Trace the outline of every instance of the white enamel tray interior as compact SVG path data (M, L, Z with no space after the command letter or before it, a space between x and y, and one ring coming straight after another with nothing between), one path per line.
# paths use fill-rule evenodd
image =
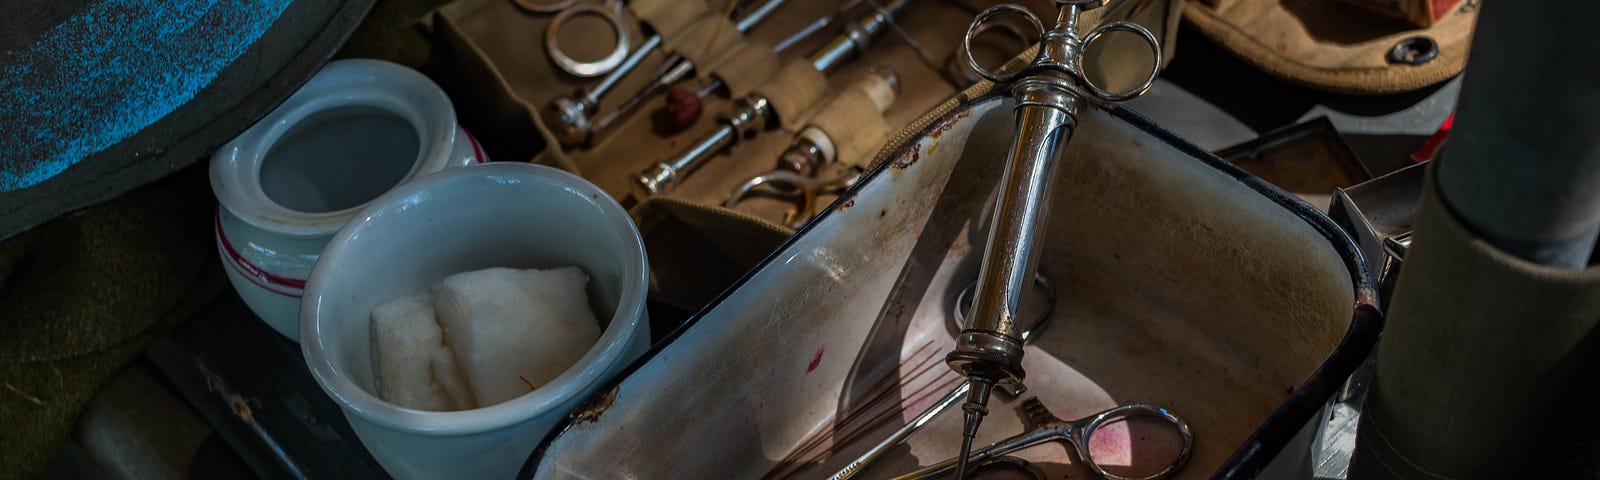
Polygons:
M988 96L952 114L809 228L606 394L606 403L582 414L535 454L537 476L555 478L824 478L943 395L958 380L942 361L954 343L949 319L957 292L976 277L989 209L1013 131L1011 103ZM1073 419L1124 403L1149 403L1168 407L1190 424L1197 439L1192 459L1177 478L1210 477L1335 349L1352 325L1352 309L1368 296L1354 285L1352 267L1325 236L1298 214L1182 149L1102 109L1085 111L1063 162L1045 236L1041 269L1060 295L1048 328L1026 350L1027 396L1036 396L1060 418ZM960 406L952 408L869 470L864 478L884 478L949 458L959 448ZM996 395L977 441L980 446L1023 430L1016 400ZM1055 478L1087 478L1060 443L1049 443L1020 452ZM1124 438L1119 446L1135 459L1152 446Z

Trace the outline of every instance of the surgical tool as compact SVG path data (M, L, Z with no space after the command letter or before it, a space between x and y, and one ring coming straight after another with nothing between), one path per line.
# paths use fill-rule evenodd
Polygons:
M543 112L544 121L563 145L571 146L588 142L593 132L590 116L598 112L599 105L604 96L610 91L651 53L662 46L664 39L658 33L647 38L644 43L624 60L619 66L592 88L581 89L573 95L555 98ZM739 33L746 33L774 13L786 0L769 0L741 19L735 25ZM675 65L689 61L679 55L675 55L666 60L665 65Z
M1032 11L1012 3L990 7L975 17L962 41L963 53L975 73L997 83L1009 83L1015 106L1016 135L1007 159L981 265L975 305L953 351L945 359L954 371L968 378L972 386L963 405L964 417L961 454L956 460L957 479L963 478L971 444L987 411L987 401L995 384L1018 384L1024 380L1023 349L1016 320L1027 285L1037 268L1042 249L1038 248L1046 210L1053 189L1058 160L1067 143L1088 96L1103 101L1119 101L1136 97L1149 89L1160 69L1161 47L1154 35L1138 24L1127 22L1105 23L1080 38L1076 30L1081 10L1104 6L1106 0L1054 0L1059 12L1056 23L1047 32ZM1124 92L1109 92L1090 82L1082 73L1082 52L1096 40L1113 31L1132 32L1146 41L1152 50L1151 71L1141 84ZM972 56L972 40L990 19L1006 13L1023 16L1041 35L1041 42L1031 63L1019 71L1002 74L982 68Z
M725 207L734 208L745 199L759 196L785 199L795 207L785 213L784 223L796 228L816 214L819 207L818 198L823 195L837 195L852 187L861 176L863 169L856 165L849 165L842 174L829 178L819 178L823 170L836 162L839 148L832 134L813 123L802 128L792 141L790 147L781 154L774 169L751 177L734 189L725 202ZM866 93L880 114L891 106L899 88L899 76L887 66L873 65L854 88ZM817 117L829 115L834 103L829 103Z
M752 93L734 102L734 112L719 118L723 124L677 156L655 164L644 171L634 174L632 182L643 198L667 192L708 159L745 137L753 136L759 132L779 127L776 116L768 99L758 94ZM812 67L819 72L827 73L844 63L852 54L864 52L874 37L887 27L912 0L892 0L884 6L872 9L861 18L847 26L846 30L809 57Z
M693 62L678 61L666 64L659 70L652 80L615 108L601 115L593 121L585 143L595 143L604 135L608 128L641 104L646 99L688 77L694 70ZM780 54L800 41L833 22L834 16L828 16L817 20L793 33L773 46L774 55ZM713 77L711 81L697 92L697 97L703 99L715 91L723 88L724 84L720 78ZM851 4L861 0L851 0Z
M963 381L954 388L944 397L934 403L913 419L831 476L828 480L845 480L856 477L868 466L894 447L903 443L912 435L967 394L971 384ZM1045 302L1039 316L1020 334L1025 342L1038 337L1048 324L1056 302L1056 294L1053 286L1045 276L1035 274L1035 287L1045 295ZM964 321L965 313L971 306L972 295L977 283L974 281L961 290L956 297L951 318L959 329ZM1022 395L1023 390L1008 392L1013 395Z
M1053 440L1062 440L1070 444L1079 461L1098 478L1117 480L1153 480L1165 478L1179 470L1187 461L1192 451L1193 437L1191 429L1183 420L1164 408L1152 405L1136 404L1119 406L1079 419L1068 421L1056 417L1035 396L1022 401L1022 409L1030 426L1027 431L992 444L971 454L971 461L978 462ZM1145 476L1134 477L1119 475L1107 470L1096 461L1090 449L1092 436L1103 426L1140 417L1157 419L1171 425L1183 440L1182 447L1173 460L1161 470ZM911 480L935 477L948 472L957 466L958 458L951 458L911 473L897 477L894 480Z

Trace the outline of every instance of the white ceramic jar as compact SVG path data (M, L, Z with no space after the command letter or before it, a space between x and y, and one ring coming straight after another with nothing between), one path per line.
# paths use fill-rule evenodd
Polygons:
M601 189L572 174L544 166L507 162L452 169L399 187L373 202L335 236L311 275L302 309L302 348L307 366L322 389L335 401L369 453L395 478L513 478L536 445L556 423L648 349L650 330L645 306L648 272L641 236L627 213ZM603 328L599 340L572 366L551 381L526 394L501 403L463 411L422 411L394 405L376 396L369 337L371 309L387 300L424 291L451 274L494 267L550 268L577 265L589 275L588 300Z
M219 204L214 224L216 241L228 278L246 304L273 329L298 342L299 306L309 274L329 240L353 215L374 198L412 179L448 168L489 160L473 137L458 125L451 101L437 85L411 68L376 60L353 59L330 62L274 111L214 153L210 166L211 183Z

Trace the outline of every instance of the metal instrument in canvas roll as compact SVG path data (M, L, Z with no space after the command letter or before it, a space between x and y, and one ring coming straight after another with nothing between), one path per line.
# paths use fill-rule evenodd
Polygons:
M1090 100L1119 101L1134 98L1149 89L1160 67L1160 44L1150 31L1132 22L1107 23L1080 37L1076 32L1080 12L1103 6L1106 0L1055 0L1059 17L1048 31L1034 14L1019 5L1003 4L986 9L973 20L961 45L968 64L981 76L997 83L1009 83L1009 92L1015 99L1016 137L1008 155L979 276L976 299L954 349L946 358L950 367L968 378L970 388L965 402L962 453L958 459L957 478L963 477L973 438L987 410L988 399L994 386L1021 383L1026 375L1021 362L1024 353L1018 322L1024 292L1030 291L1042 249L1038 247L1058 163L1076 125L1078 115ZM1131 32L1148 42L1152 53L1150 75L1134 88L1119 92L1111 92L1092 83L1084 74L1082 54L1089 45L1115 31ZM1024 68L1011 72L994 72L977 65L970 48L973 38L990 20L1002 15L1021 15L1043 33L1037 56Z
M651 35L641 45L625 58L618 56L619 60L605 70L609 73L595 86L583 89L572 95L553 99L543 113L545 120L551 127L561 143L568 146L579 145L591 141L596 131L616 120L618 116L637 105L638 100L632 98L617 110L600 117L598 121L591 122L591 117L599 113L600 101L650 54L662 47L664 40L660 35ZM771 15L788 0L767 0L760 7L739 19L735 25L739 33L747 33ZM693 63L680 55L674 55L665 61L663 71L665 75L681 78L693 69ZM551 57L557 59L568 58L566 62L558 61L558 65L571 72L570 57L551 49ZM613 22L619 29L619 52L627 49L625 31L618 22ZM554 45L554 28L546 45Z
M721 126L697 140L680 154L659 162L632 176L632 185L641 197L649 197L669 191L711 158L741 140L778 127L780 122L769 99L756 92L734 101L733 111L719 117ZM829 73L865 51L877 35L892 27L896 16L911 4L913 0L888 0L881 5L868 1L872 9L860 18L848 24L843 31L808 57L813 68L819 72Z

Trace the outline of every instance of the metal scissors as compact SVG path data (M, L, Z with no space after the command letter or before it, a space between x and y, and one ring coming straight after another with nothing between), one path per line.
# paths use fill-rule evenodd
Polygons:
M783 224L796 229L814 216L820 209L818 198L826 195L837 196L848 190L861 178L862 170L853 166L845 173L836 177L824 179L789 170L778 169L750 178L738 186L730 195L725 204L727 208L733 209L740 203L748 199L757 197L778 199L788 202L791 208L784 213Z
M1180 469L1187 461L1192 451L1193 435L1188 425L1170 411L1158 406L1139 404L1119 406L1076 420L1062 420L1050 412L1037 398L1033 397L1023 401L1022 406L1027 422L1032 426L1029 430L972 452L969 461L978 462L1052 440L1064 440L1072 446L1078 460L1098 478L1118 480L1152 480L1166 478ZM1122 476L1108 471L1096 462L1089 448L1091 438L1102 426L1135 417L1157 418L1172 425L1183 438L1183 447L1174 460L1156 473L1139 477ZM958 458L953 457L915 472L900 476L894 480L932 478L950 472L957 466Z

